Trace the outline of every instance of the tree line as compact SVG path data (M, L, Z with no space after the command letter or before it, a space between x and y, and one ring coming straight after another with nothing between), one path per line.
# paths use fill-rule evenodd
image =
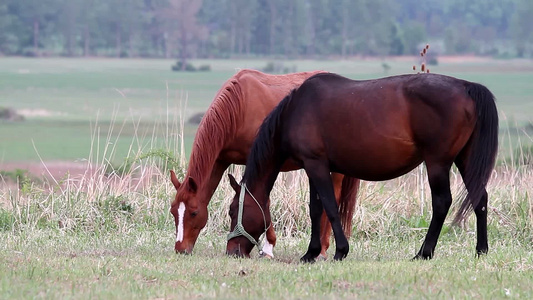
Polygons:
M184 61L189 58L214 58L268 56L289 58L363 55L374 56L416 54L422 43L431 42L432 50L440 54L457 54L472 53L481 55L533 57L533 1L529 0L324 0L0 0L0 53L4 55L58 56L175 57Z

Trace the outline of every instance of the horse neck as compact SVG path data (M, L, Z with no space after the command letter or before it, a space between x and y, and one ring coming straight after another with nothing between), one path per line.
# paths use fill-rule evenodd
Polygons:
M215 191L219 184L224 173L228 166L227 164L224 164L217 161L214 164L208 180L205 181L204 189L206 202L208 204L210 201Z
M239 100L241 92L239 87L229 80L219 92L205 114L196 135L189 162L188 175L197 180L202 201L208 204L218 185L224 172L230 164L218 161L220 153L224 150L225 143L233 137L238 130L243 109Z
M274 184L281 169L281 163L276 163L269 166L265 166L261 173L262 174L257 174L253 177L244 178L246 184L251 193L256 197L260 204L266 209L269 197L269 196L273 188Z
M217 161L213 161L213 162L209 164L208 163L209 167L203 168L203 172L199 172L199 170L190 165L189 168L187 177L192 177L197 183L198 187L198 191L197 191L200 201L208 205L220 181L225 170L227 169L228 165Z

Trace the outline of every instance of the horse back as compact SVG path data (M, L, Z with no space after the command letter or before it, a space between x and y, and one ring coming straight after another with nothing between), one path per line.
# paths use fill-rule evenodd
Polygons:
M219 93L224 93L230 85L233 90L239 91L229 94L232 102L239 103L240 111L229 111L233 116L237 124L231 138L227 139L223 149L221 149L221 158L231 163L237 163L244 164L248 155L257 131L264 119L291 90L297 88L308 78L323 71L317 71L293 73L281 75L273 75L250 69L245 69L240 71L227 81Z
M356 81L333 74L319 74L307 80L293 96L290 115L285 125L286 141L295 146L289 151L307 157L326 153L333 171L338 171L354 177L370 180L382 180L399 176L409 171L425 159L426 153L434 153L452 160L466 143L473 130L475 123L474 103L465 92L465 82L451 77L432 74L404 75L372 80ZM372 165L377 161L381 162L381 170L388 170L377 175L372 173ZM303 145L314 145L314 147L303 147Z

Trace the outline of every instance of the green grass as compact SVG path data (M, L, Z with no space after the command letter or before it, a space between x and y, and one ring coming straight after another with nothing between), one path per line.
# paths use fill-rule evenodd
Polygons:
M18 58L0 58L0 105L31 113L27 122L10 124L0 123L0 140L9 142L0 144L0 160L4 162L38 160L36 152L31 145L32 138L43 160L87 158L92 129L90 123L123 122L126 130L133 131L134 123L141 122L147 124L177 119L181 113L186 120L194 114L205 110L222 84L240 68L261 68L267 65L267 60L202 60L192 61L196 65L210 64L212 71L191 73L173 72L169 69L174 60L112 59L74 59L58 58L40 59ZM532 121L533 109L533 87L530 83L533 76L533 61L507 61L489 60L480 62L441 63L437 66L432 67L432 72L446 74L482 83L491 89L497 98L502 121L501 126L520 127ZM355 79L375 78L397 74L412 73L411 66L419 62L404 59L386 60L391 69L385 74L380 60L371 59L367 60L305 60L285 61L283 65L300 71L320 69L339 73ZM134 136L113 131L112 135L118 136L117 160L125 159L128 150L120 145L129 145ZM185 129L186 153L190 149L196 126L187 125ZM524 141L529 142L527 136Z
M7 245L2 245L0 271L3 275L0 281L0 294L1 298L104 298L108 299L199 298L249 299L356 298L418 299L435 298L533 298L533 257L526 247L510 241L495 242L489 255L478 259L473 254L472 236L464 234L439 244L437 257L431 261L409 261L418 239L390 239L378 241L352 241L352 253L341 263L328 261L311 264L298 264L296 258L304 252L303 243L291 245L294 241L280 241L280 248L284 248L284 253L274 260L251 259L236 259L225 257L220 246L204 246L207 239L218 245L224 244L221 238L204 236L193 256L176 255L168 248L169 232L132 229L125 232L96 235L79 233L75 234L58 230L39 230L16 237L4 233L0 234Z
M209 206L210 217L196 244L193 255L187 256L173 254L174 220L167 210L175 191L168 179L168 167L178 164L177 171L183 173L186 166L179 155L179 136L185 135L185 148L189 150L196 127L190 125L180 126L180 118L205 109L222 83L234 73L236 67L264 67L266 60L198 61L194 64L210 64L214 71L207 73L174 73L170 71L171 60L59 59L0 58L0 104L20 110L44 110L50 114L34 115L19 123L0 122L0 162L39 160L38 154L45 160L80 160L92 163L85 174L66 175L56 181L28 176L25 170L0 170L0 299L56 298L153 299L215 298L304 299L370 298L374 299L421 298L533 298L533 197L533 169L519 164L521 154L512 150L520 146L527 148L532 136L520 129L531 120L531 80L533 61L498 61L441 64L431 70L483 83L497 96L502 119L502 147L500 160L489 186L489 255L479 258L475 256L475 218L471 217L462 227L453 227L446 221L432 261L410 261L423 242L431 214L430 192L426 185L424 202L420 197L416 171L388 182L363 183L353 221L354 230L350 240L350 253L344 262L322 261L311 265L298 263L309 242L308 192L307 179L301 170L289 183L287 174L281 174L272 194L271 210L278 239L273 260L258 259L255 250L252 259L235 259L224 256L229 220L227 213L233 192L224 178ZM359 79L385 76L379 60L357 61L290 61L285 66L297 65L298 71L317 69L333 71ZM388 74L409 73L412 62L400 60L387 62L391 67ZM452 195L457 195L462 186L457 171L451 171ZM130 157L127 166L112 173L126 157ZM240 179L242 167L230 170ZM450 216L458 208L455 200ZM333 241L328 255L333 256ZM179 109L187 102L185 111Z
M174 220L168 212L168 203L175 192L165 173L156 167L157 157L148 157L146 164L137 165L119 178L108 177L101 171L78 178L65 177L57 183L48 182L38 183L28 178L22 181L19 188L0 189L0 199L6 201L0 207L0 299L39 298L104 298L109 299L140 298L212 298L237 299L368 298L531 298L533 294L533 252L531 248L533 241L533 171L531 167L523 169L497 168L489 186L489 254L480 258L475 255L475 218L471 217L462 227L453 227L447 222L442 230L434 259L430 261L410 261L423 242L431 214L427 188L425 204L419 199L416 172L388 182L363 182L355 214L348 258L341 262L323 261L312 264L299 264L299 257L305 252L310 234L307 203L308 189L303 171L299 171L289 185L286 174L281 175L272 194L271 210L278 239L273 260L259 259L255 250L251 259L237 259L224 256L228 223L227 208L234 194L225 181L219 186L209 207L210 217L196 244L193 255L177 255L173 252ZM455 196L461 187L458 174L452 173L452 191ZM133 178L146 183L138 188L132 182ZM335 245L332 241L329 257L333 255ZM455 202L450 215L458 208ZM235 168L232 173L243 172Z
M37 160L39 155L45 160L84 160L90 158L90 150L103 152L105 148L111 145L116 148L114 155L107 158L118 164L131 155L130 145L135 144L137 149L168 148L165 141L172 140L177 140L177 127L169 127L170 138L166 138L167 126L155 121L151 122L127 121L119 122L102 121L102 122L47 120L29 120L21 123L0 123L0 137L5 141L10 142L0 144L0 160L7 161ZM184 130L188 137L194 136L195 127L187 126ZM186 146L189 150L193 140L188 138Z

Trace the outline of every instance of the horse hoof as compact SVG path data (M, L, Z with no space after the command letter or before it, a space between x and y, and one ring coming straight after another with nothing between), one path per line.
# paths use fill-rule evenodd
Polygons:
M327 260L327 256L326 256L322 254L321 254L317 257L316 257L315 261L325 261Z
M486 249L480 249L476 250L477 256L478 258L488 254L488 248Z
M422 260L429 260L433 257L430 256L426 256L418 254L410 260L413 260L411 261Z
M273 256L266 253L262 251L260 251L259 254L259 258L271 259L273 259Z
M337 251L333 259L336 261L341 261L345 258L346 258L347 255L348 254L341 251Z
M345 255L338 255L340 256L335 255L334 258L335 261L341 261L347 256Z
M314 257L312 257L305 255L299 260L303 263L314 263L316 258Z

